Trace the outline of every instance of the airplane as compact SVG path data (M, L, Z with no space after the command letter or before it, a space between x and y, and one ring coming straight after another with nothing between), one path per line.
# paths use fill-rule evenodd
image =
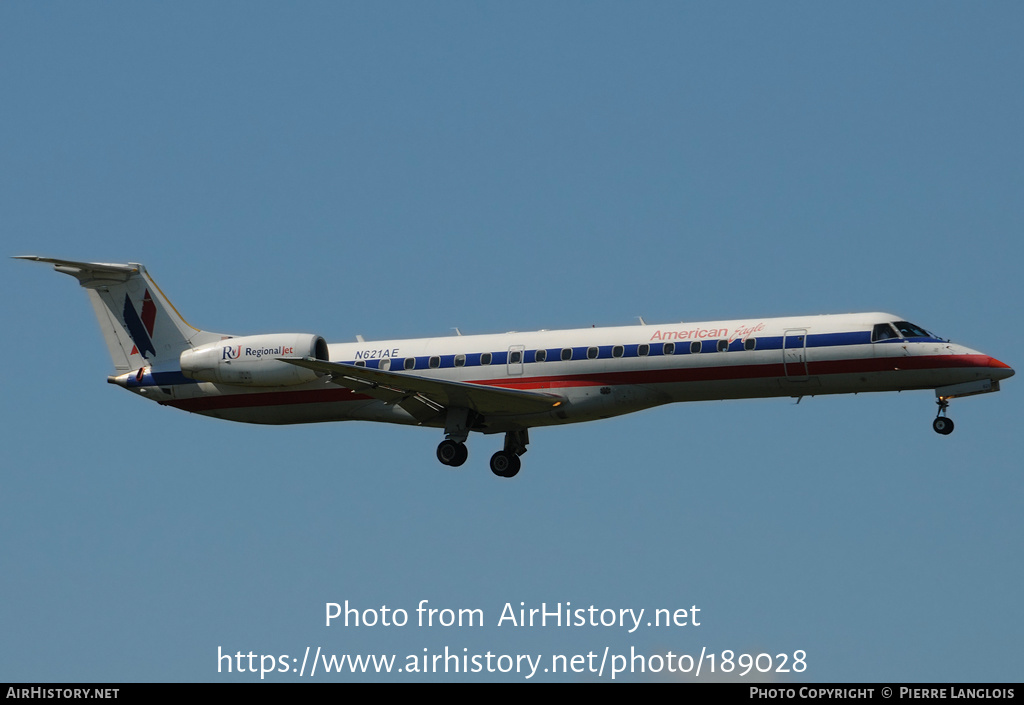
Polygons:
M895 315L882 312L647 325L641 317L641 325L394 340L329 344L320 335L291 333L236 336L203 331L187 324L141 264L84 262L25 255L14 258L52 264L55 270L75 277L89 295L115 367L107 381L166 406L227 420L265 425L357 420L435 427L445 432L435 454L442 464L456 468L466 462L469 433L504 434L504 446L490 458L490 470L501 478L518 474L532 428L604 419L673 402L774 397L933 389L939 406L932 428L941 435L952 433L955 424L946 414L950 399L998 391L1000 381L1015 374L1010 366L986 354L945 340Z

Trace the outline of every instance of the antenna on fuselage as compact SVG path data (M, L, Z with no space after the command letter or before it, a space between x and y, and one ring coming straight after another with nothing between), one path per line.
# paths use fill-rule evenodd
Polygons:
M645 326L647 325L645 320L644 320L643 316L638 315L637 317L640 322L640 324Z

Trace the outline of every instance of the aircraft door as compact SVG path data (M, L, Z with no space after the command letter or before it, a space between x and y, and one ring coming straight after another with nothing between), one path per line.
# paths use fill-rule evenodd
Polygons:
M807 351L806 347L807 329L788 329L784 332L783 341L783 361L786 379L790 381L804 381L810 378L807 363Z

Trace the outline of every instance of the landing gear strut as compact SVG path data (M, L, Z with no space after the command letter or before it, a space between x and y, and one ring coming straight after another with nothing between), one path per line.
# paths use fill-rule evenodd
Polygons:
M468 409L462 408L452 408L447 411L445 427L446 439L438 445L436 454L438 459L442 464L452 467L458 467L465 463L468 457L468 450L465 444L469 434L469 430L476 415Z
M465 443L468 437L472 418L469 411L465 409L450 409L446 421L446 438L437 447L436 456L441 463L450 467L462 466L468 458L468 450ZM491 471L499 477L508 478L514 477L521 468L520 456L526 452L529 441L527 429L508 431L505 435L504 449L494 454L490 460Z
M529 441L527 429L506 432L504 449L495 453L490 460L490 467L492 472L499 477L509 478L513 477L519 472L521 465L520 456L526 452Z
M948 435L954 431L954 424L952 420L945 416L949 403L947 397L939 397L937 401L939 408L937 415L933 422L933 429L938 433L944 435Z

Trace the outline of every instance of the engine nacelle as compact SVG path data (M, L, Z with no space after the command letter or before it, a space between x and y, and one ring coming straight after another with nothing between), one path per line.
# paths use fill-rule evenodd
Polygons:
M289 386L302 384L315 380L319 375L314 371L284 362L277 359L283 357L312 357L319 360L328 361L328 345L322 337L308 334L269 334L225 339L182 352L180 356L181 371L186 377L201 381L226 384L252 386Z

